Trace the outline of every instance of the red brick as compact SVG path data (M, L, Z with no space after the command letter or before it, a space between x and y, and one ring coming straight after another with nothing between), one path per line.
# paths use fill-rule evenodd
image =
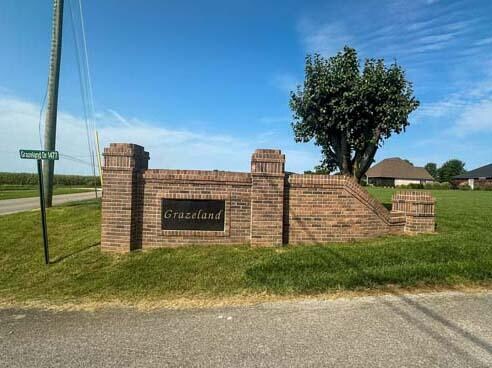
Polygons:
M284 170L285 156L278 150L256 150L251 159L251 173L191 170L164 170L148 169L149 154L140 146L131 144L112 144L104 151L105 161L103 172L104 183L102 207L102 250L125 252L137 249L191 245L222 244L232 245L247 244L254 246L279 246L283 244L319 243L349 241L387 234L433 232L435 227L434 212L434 200L430 195L417 192L396 193L393 199L393 211L389 211L371 196L352 179L344 176L286 174ZM225 231L161 230L161 212L162 198L191 199L217 199L225 201Z

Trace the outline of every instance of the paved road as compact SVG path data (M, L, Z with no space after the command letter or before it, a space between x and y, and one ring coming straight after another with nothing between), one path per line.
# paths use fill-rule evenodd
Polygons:
M28 198L11 199L5 200L0 200L0 215L26 211L37 209L40 208L39 197L30 197ZM84 200L95 198L95 194L93 190L89 192L77 193L74 194L56 195L53 198L53 205L57 205L68 202ZM99 191L98 196L102 195Z
M16 309L0 309L0 366L5 367L449 367L492 367L492 293L480 294L440 293L415 296L367 297L348 300L268 303L256 306L197 310L140 312L129 309L114 309L95 312L56 312Z

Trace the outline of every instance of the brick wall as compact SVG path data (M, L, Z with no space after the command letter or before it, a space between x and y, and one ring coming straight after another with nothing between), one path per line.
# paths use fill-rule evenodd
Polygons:
M254 246L279 246L283 244L322 243L354 240L388 234L429 232L434 231L434 206L429 207L431 198L414 194L394 196L394 211L389 211L350 178L342 176L285 174L285 156L278 150L255 150L251 162L251 173L189 170L167 170L147 169L149 156L141 146L130 144L112 144L104 151L105 161L103 170L102 233L101 245L104 250L123 252L131 250L189 245L224 244L232 245L247 244ZM221 200L225 202L224 231L189 230L171 230L162 228L162 198L171 199Z
M254 152L251 162L251 209L252 213L251 222L251 245L256 246L277 246L282 244L283 238L284 184L285 174L284 166L285 162L285 156L278 150L271 150L261 149Z
M392 200L392 211L395 213L402 213L405 217L405 224L404 231L409 234L430 233L435 232L435 200L428 192L408 191L394 193Z
M104 155L103 180L104 184L102 202L102 215L101 246L106 250L119 252L133 250L141 247L142 219L141 213L142 207L142 194L143 188L141 178L143 173L148 167L149 154L140 146L133 144L111 144L109 148L105 148Z
M143 241L144 247L160 247L164 245L171 247L195 244L246 244L250 242L251 225L251 175L247 173L235 173L219 171L177 170L147 170L143 176L144 187L143 202ZM202 199L225 200L225 231L172 230L161 230L161 198L176 199Z
M400 216L392 216L387 209L374 199L359 185L350 178L343 176L315 175L290 175L287 180L285 201L284 232L284 242L291 244L339 242L373 237L403 231L404 218Z

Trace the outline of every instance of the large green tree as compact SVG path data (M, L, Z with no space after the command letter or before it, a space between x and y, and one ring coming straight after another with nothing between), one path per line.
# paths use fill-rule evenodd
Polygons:
M394 133L399 134L407 128L409 114L418 107L419 103L413 95L412 84L406 80L404 71L396 62L387 67L382 59L367 59L361 72L356 50L347 46L334 57L327 59L318 54L306 56L304 85L298 87L296 92L291 93L290 106L293 112L293 126L296 142L305 142L314 140L315 144L321 147L323 158L320 165L331 172L337 169L343 174L354 176L359 182L373 162L378 147Z
M465 165L463 161L456 159L452 159L445 162L438 170L438 176L440 182L449 182L453 176L461 175L467 171L464 169Z
M424 167L431 176L436 180L438 180L438 171L436 163L428 162Z

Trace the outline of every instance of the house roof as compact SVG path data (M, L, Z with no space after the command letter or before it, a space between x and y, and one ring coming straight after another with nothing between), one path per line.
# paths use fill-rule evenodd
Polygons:
M434 179L428 172L425 168L421 167L416 167L398 157L385 159L370 168L366 173L367 177L389 178L402 179L411 179L434 180Z
M469 179L488 178L492 178L492 164L489 164L467 172L463 174L453 177L453 179Z

